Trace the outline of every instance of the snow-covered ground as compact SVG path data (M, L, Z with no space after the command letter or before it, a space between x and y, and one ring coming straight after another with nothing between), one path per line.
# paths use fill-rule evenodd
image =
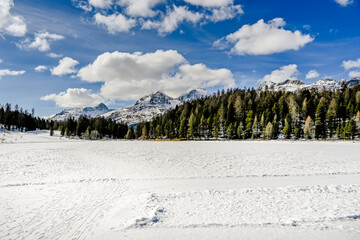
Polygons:
M0 239L242 239L359 239L360 232L360 142L317 142L263 141L201 142L102 141L86 141L52 137L46 132L24 133L0 132Z

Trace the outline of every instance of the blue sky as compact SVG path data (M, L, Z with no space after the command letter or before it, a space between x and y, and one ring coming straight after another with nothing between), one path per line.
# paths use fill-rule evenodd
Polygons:
M256 87L264 80L281 81L291 78L311 83L321 78L329 77L337 80L360 76L360 4L358 0L319 0L315 1L245 0L122 0L117 4L118 0L31 0L0 0L0 8L8 9L0 17L0 105L9 102L27 109L35 108L36 115L47 116L55 113L64 108L93 105L102 101L114 109L133 103L137 98L157 90L162 90L174 97L193 88L206 88L210 90L232 87Z

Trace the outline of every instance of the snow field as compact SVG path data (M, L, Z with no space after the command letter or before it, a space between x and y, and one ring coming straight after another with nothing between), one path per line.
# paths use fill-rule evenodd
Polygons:
M93 141L72 140L56 137L50 137L47 133L29 134L1 132L4 141L0 146L0 239L175 239L237 239L241 237L248 239L357 239L360 234L360 142L290 142L286 141L212 142Z

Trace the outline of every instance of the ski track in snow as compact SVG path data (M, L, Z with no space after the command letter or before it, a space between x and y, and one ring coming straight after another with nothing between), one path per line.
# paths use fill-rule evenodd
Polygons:
M291 236L295 239L357 239L360 233L360 142L292 142L288 141L210 142L95 141L72 140L56 137L51 137L46 133L31 134L2 132L0 147L0 239L152 239L197 239L206 237L210 239L236 239L241 236L247 239L271 239Z

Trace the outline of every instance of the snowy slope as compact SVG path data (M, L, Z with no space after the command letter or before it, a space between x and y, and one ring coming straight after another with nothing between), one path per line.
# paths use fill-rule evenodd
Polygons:
M70 117L77 119L81 116L87 116L91 118L99 116L111 111L108 108L105 104L101 103L94 107L77 108L67 109L66 109L60 112L49 117L47 118L51 120L63 121L67 120Z
M94 141L73 140L57 137L50 137L48 132L33 134L2 132L1 136L8 142L0 145L0 240L19 239L195 239L338 239L347 240L358 239L360 232L360 153L359 142L261 141L202 142Z
M286 80L283 82L278 83L270 82L265 82L260 85L258 89L263 91L267 88L268 90L279 91L291 91L291 92L302 89L317 89L320 91L325 89L326 90L334 90L342 88L342 84L344 84L350 87L356 85L360 85L360 79L358 78L354 78L350 80L348 80L344 79L339 82L336 81L332 79L326 78L328 79L321 79L311 84L306 84L303 82L299 80Z
M199 98L203 95L204 91L200 90L193 90L177 98L173 98L169 96L162 92L158 91L152 94L145 96L140 99L133 105L129 106L109 112L103 115L106 118L110 118L115 120L119 122L123 122L129 125L136 124L145 121L150 121L151 119L184 102L192 100Z

